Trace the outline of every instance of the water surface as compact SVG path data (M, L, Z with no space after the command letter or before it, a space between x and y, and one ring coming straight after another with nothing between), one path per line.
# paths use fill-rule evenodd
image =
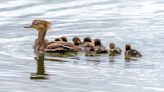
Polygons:
M33 92L31 91L40 92L78 92L141 92L164 92L164 64L163 60L164 50L164 28L163 30L164 22L164 1L160 0L86 0L5 0L0 2L0 41L0 86L0 91L3 92ZM49 79L47 80L30 80L31 73L35 73L37 66L34 57L32 46L37 34L37 32L31 29L24 29L23 26L30 23L35 19L44 19L52 22L52 26L47 35L46 39L52 40L56 37L67 36L71 42L73 36L78 36L82 38L89 36L93 38L100 38L107 47L109 42L115 42L119 48L124 48L125 43L130 43L135 48L141 51L144 57L137 61L129 62L124 62L124 56L122 55L115 58L115 62L111 62L107 56L92 57L76 56L81 59L70 59L71 62L57 62L45 61L45 69Z

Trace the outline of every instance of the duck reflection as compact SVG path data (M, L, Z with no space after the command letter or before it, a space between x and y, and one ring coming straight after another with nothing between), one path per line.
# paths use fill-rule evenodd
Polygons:
M44 59L45 61L44 54L42 53L38 53L35 58L37 66L37 72L36 73L32 73L30 78L33 79L48 79L47 74L45 74Z
M109 62L115 62L115 58L116 57L112 56L107 57L109 58Z

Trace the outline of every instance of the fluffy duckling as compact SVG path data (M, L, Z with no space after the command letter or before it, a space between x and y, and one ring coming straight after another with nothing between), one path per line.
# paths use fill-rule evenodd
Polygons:
M109 51L108 52L109 56L113 56L120 55L122 51L120 48L116 47L114 43L110 43L109 46Z
M92 43L92 39L89 37L85 37L83 40L84 43Z
M105 53L103 54L107 53L107 49L103 46L100 39L95 39L94 42L94 49L97 54L100 54Z
M68 42L67 37L63 36L61 37L62 41L67 42Z
M63 42L65 41L58 42L54 41L50 42L46 42L45 39L46 33L51 24L50 22L43 20L34 20L30 26L24 28L33 28L37 30L38 32L38 38L36 40L34 45L34 49L35 53L37 53L41 51L42 52L51 52L55 53L56 52L60 53L71 52L77 52L77 50L73 44L71 43ZM60 39L58 40L60 41Z
M139 51L132 49L131 50L131 45L130 44L126 44L125 47L125 59L127 59L131 57L142 57L141 53Z
M67 38L64 36L60 38L55 38L54 41L57 42L67 42Z
M73 37L72 42L73 40L74 45L79 46L82 44L82 43L79 37Z
M55 38L54 41L58 42L62 42L63 40L60 38Z
M78 50L79 51L83 51L82 43L79 37L73 37L72 42L73 40L73 43L76 47Z
M94 44L92 43L92 39L90 37L86 37L83 39L82 46L84 53L85 51L85 56L96 56L95 49L94 48Z
M94 52L94 44L92 43L92 39L89 37L85 37L83 40L82 46L83 46L84 51L89 52Z

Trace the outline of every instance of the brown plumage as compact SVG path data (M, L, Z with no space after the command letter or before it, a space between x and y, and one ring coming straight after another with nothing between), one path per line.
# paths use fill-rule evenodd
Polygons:
M73 40L74 45L78 46L82 44L80 38L78 37L73 37L72 42Z
M98 54L103 54L107 53L107 49L103 46L100 39L95 39L94 42L94 51Z
M125 47L125 56L126 58L131 57L142 57L141 53L139 51L132 49L130 44L126 44Z
M67 42L67 40L68 42L67 37L63 36L61 37L62 41Z
M89 52L94 52L94 44L92 43L92 39L89 37L85 37L83 40L82 46L84 51Z
M120 48L116 47L114 43L110 43L109 46L109 51L108 52L109 56L113 56L120 55L122 51Z
M57 41L47 42L49 41L45 40L45 36L47 31L51 24L50 22L43 20L34 20L31 25L32 26L24 27L27 28L33 28L37 30L38 30L38 37L35 41L34 46L33 45L35 53L39 52L37 51L50 52L57 52L61 53L66 52L76 52L77 50L75 46L71 43L69 43L65 40L68 40L64 37L63 37L58 40L62 39L63 40L64 38L64 41Z

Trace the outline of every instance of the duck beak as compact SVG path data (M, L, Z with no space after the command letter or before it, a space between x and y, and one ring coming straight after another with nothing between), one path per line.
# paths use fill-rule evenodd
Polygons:
M24 28L32 28L32 25L28 26L24 26Z

